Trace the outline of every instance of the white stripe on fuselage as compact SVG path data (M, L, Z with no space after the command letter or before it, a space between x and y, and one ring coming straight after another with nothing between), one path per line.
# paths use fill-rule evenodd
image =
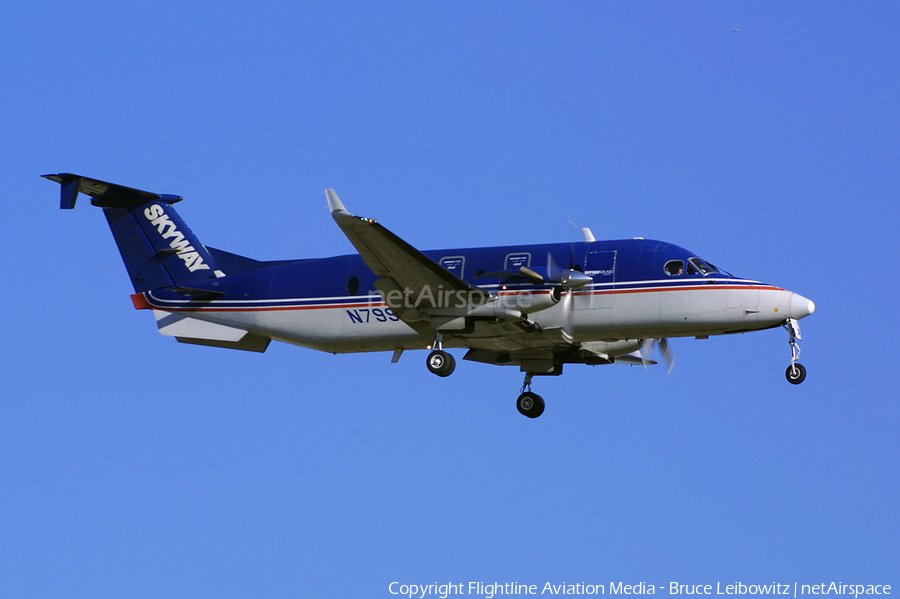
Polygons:
M612 298L611 306L576 306L572 323L577 341L714 335L743 330L765 329L778 325L790 316L790 292L776 287L729 279L730 284L665 286L645 288L633 287L616 290L591 290L579 295ZM195 318L246 327L258 334L294 344L332 352L383 351L402 347L410 349L422 347L433 340L425 340L401 321L379 320L366 313L366 322L359 322L348 315L351 310L387 310L379 295L364 296L339 296L324 298L298 298L291 300L214 300L203 307L186 307L193 300L150 300L155 308L178 312L189 309ZM564 308L560 305L529 315L528 319L546 329L563 326L566 319ZM445 337L448 347L461 346L464 342L454 343L450 334ZM228 302L241 303L244 307L235 308L215 305ZM336 301L344 302L312 305L306 302ZM752 309L740 307L744 297ZM263 301L282 305L259 306ZM295 302L285 306L280 302Z

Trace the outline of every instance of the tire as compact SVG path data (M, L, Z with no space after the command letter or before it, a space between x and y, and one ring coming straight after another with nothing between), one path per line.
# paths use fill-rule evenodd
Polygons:
M453 373L455 369L455 360L452 355L442 350L435 350L428 355L426 363L429 371L440 377L446 377Z
M518 398L516 403L518 411L523 415L532 419L540 416L543 412L545 407L545 403L542 397L532 392L523 392Z
M787 368L785 375L788 381L792 384L797 385L803 382L806 378L807 372L804 366L799 363L795 363Z

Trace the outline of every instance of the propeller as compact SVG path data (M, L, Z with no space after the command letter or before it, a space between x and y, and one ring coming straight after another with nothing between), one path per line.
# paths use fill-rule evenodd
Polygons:
M552 255L548 250L546 266L531 268L523 265L516 270L506 270L487 273L481 272L475 277L493 277L497 276L510 278L517 277L522 277L534 284L539 285L547 284L560 286L563 291L570 289L577 289L591 282L592 278L584 274L576 259L575 254L576 239L578 227L574 219L569 218L570 237L568 257L568 268L561 268L555 262ZM586 243L595 241L594 235L589 228L581 228Z
M591 277L578 270L571 268L562 269L555 265L551 253L547 253L547 266L540 269L543 272L524 266L520 267L516 274L521 276L538 285L545 284L554 285L558 285L564 290L577 289L582 287L592 281Z
M564 319L563 328L564 335L570 342L574 341L574 295L576 290L592 282L592 278L581 271L581 267L576 268L575 248L578 228L577 224L573 218L568 218L570 232L569 249L569 268L564 270L561 279L561 286L569 291L563 300ZM593 234L588 237L589 229L581 229L586 241L593 241Z
M670 349L667 338L661 338L657 339L644 339L642 345L640 352L642 362L645 368L650 364L654 348L658 348L663 361L667 367L667 374L671 374L673 370L675 361L674 355Z
M573 299L575 291L592 281L591 277L580 271L570 268L562 269L556 265L550 252L547 255L546 267L533 269L525 266L520 267L518 274L536 285L548 284L558 288L562 296L561 301L561 307L564 316L562 329L565 336L571 342L574 338L574 322Z
M520 276L536 285L549 285L557 288L561 296L560 307L563 313L562 333L569 342L574 342L574 295L576 290L581 288L593 281L593 278L576 268L575 255L575 244L574 239L569 245L569 268L560 268L555 262L551 252L547 252L546 266L531 268L523 265L516 271L496 274L512 276ZM574 225L574 221L570 220L570 224Z
M576 265L575 256L575 245L577 238L578 227L576 222L571 216L568 220L569 230L569 268L572 269Z
M561 301L564 318L562 329L563 335L570 343L574 342L574 322L573 299L575 291L575 288L570 288Z
M527 267L523 266L519 268L519 274L527 279L531 281L535 284L540 285L544 283L546 279L543 275Z

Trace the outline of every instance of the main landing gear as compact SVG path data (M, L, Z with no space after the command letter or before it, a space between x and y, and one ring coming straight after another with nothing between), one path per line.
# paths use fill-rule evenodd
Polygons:
M455 369L455 358L449 353L442 350L434 350L427 356L427 366L430 372L442 377L446 377L453 373Z
M428 355L426 364L429 371L440 377L446 377L453 373L455 369L455 358L450 354L443 350L442 339L442 334L438 332L435 342L433 346L434 350Z
M798 362L801 351L797 341L802 340L798 321L790 317L783 326L789 332L789 341L792 351L791 365L787 368L785 375L788 381L792 384L797 385L801 383L805 380L807 373L806 368Z
M426 364L429 371L440 377L448 377L455 369L455 358L443 349L442 335L438 331L434 344L431 346L432 350L427 357ZM521 393L517 399L516 405L519 412L529 418L537 418L544 412L545 402L541 396L531 391L531 383L534 373L529 372L525 374L525 379L521 389Z
M525 380L522 387L520 396L518 397L516 405L518 410L521 414L530 418L537 418L542 414L545 408L545 402L541 396L531 391L531 381L534 373L526 373Z

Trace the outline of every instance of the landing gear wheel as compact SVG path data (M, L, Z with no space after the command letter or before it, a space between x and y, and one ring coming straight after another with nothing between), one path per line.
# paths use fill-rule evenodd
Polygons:
M537 418L543 413L545 406L543 397L529 391L521 394L517 400L517 410L523 415L530 418Z
M788 381L793 384L797 385L803 382L806 378L807 372L804 366L799 363L794 363L788 367L785 374Z
M435 350L428 355L427 360L427 366L429 371L441 377L446 377L453 373L455 369L455 360L452 355L442 350Z

